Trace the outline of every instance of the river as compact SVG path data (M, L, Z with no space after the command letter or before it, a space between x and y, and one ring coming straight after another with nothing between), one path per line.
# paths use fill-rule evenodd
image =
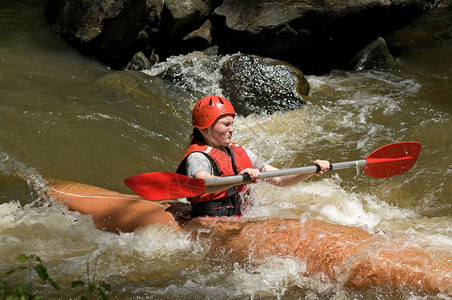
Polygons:
M0 11L0 272L15 267L18 253L35 254L42 259L50 275L65 288L58 292L37 284L37 290L49 298L67 299L78 295L78 291L68 287L73 280L87 280L88 268L91 280L104 280L112 286L111 298L200 299L360 299L367 298L390 299L418 299L411 291L391 294L377 288L365 291L355 290L300 275L301 263L289 257L271 257L256 264L238 263L210 255L205 244L188 239L186 233L157 225L132 233L114 234L96 229L90 217L71 212L64 207L41 199L38 192L44 189L48 178L68 180L90 184L130 194L123 178L143 172L160 171L173 172L188 142L190 131L190 107L197 99L191 91L140 72L116 72L81 54L51 32L45 21L42 1L31 0L17 1L2 0ZM245 218L270 217L299 217L306 214L328 222L361 227L369 231L401 232L441 250L452 251L452 109L451 98L452 55L451 10L435 10L427 13L417 21L386 38L398 62L398 67L384 71L335 71L323 76L307 75L311 88L310 97L318 102L293 111L236 117L235 140L259 154L277 167L286 168L309 165L317 158L338 162L361 159L385 144L403 141L422 142L422 151L413 169L401 175L385 179L370 178L361 171L352 169L329 173L289 188L277 188L264 183L254 185L253 204L245 213ZM192 87L200 93L222 93L201 63L199 68L183 73L189 83L191 73L198 77ZM187 57L175 57L167 64L181 64Z

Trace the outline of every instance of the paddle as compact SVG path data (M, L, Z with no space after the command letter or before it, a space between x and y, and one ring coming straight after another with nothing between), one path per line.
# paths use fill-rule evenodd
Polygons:
M179 174L166 172L153 172L136 175L125 179L125 184L141 197L148 200L158 200L189 197L193 197L201 194L206 191L206 187L230 185L231 184L247 183L251 180L247 174L205 179L197 179ZM421 144L418 142L401 142L386 145L378 149L373 152L363 160L359 160L335 163L331 164L330 170L338 170L342 169L363 167L364 172L368 175L375 178L382 178L391 177L406 172L412 168L416 161L421 150ZM260 173L260 178L262 179L287 175L315 173L319 171L319 166L304 167L278 170Z

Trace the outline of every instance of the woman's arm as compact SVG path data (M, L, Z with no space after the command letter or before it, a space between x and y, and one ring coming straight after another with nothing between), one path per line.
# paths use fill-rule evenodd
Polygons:
M230 187L238 185L236 182L235 184L219 185L211 186L207 186L205 190L206 193L213 193L221 191L230 188ZM243 170L238 174L242 174L247 173L250 177L253 183L257 182L257 180L261 172L257 169L255 169L248 168ZM218 177L210 174L209 172L205 171L198 171L194 176L194 178L199 179L203 179L214 178Z
M293 185L305 180L316 174L320 175L329 169L330 165L329 161L321 160L316 160L314 164L320 166L320 171L316 173L308 174L302 174L283 176L268 178L263 180L277 186L284 187ZM260 172L259 169L252 168L248 168L241 171L240 174L247 173L250 177L253 183L257 182L261 172L273 171L279 169L267 164L266 164ZM197 179L203 179L214 178L216 177L206 170L210 168L210 162L201 154L198 158L205 159L205 163L209 166L202 167L200 171L197 172L192 176ZM205 193L212 193L224 190L236 185L238 184L228 184L226 185L218 185L206 187ZM200 166L203 164L199 161L191 162L191 165Z
M284 187L293 185L305 180L316 174L320 175L327 171L330 167L330 162L323 160L316 160L313 165L317 165L320 167L320 171L316 173L306 174L299 174L283 176L275 177L264 179L265 181L270 183L276 186ZM273 171L279 169L268 164L263 168L262 172Z

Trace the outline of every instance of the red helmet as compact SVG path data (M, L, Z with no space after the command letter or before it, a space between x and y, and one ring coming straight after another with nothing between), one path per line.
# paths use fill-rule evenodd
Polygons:
M193 109L192 120L194 126L200 129L204 129L210 126L222 115L231 114L235 117L235 112L233 107L231 103L227 99L217 96L208 96L203 98L196 103Z

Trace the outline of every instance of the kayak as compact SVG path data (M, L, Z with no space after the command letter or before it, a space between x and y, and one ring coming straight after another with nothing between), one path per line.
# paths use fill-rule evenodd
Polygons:
M136 195L132 195L124 194L94 186L80 183L56 180L52 180L46 192L47 197L62 203L67 206L69 210L78 212L82 214L87 214L92 215L94 223L98 229L116 233L123 232L132 232L138 228L157 223L172 226L179 226L173 214L169 212L173 206L168 201L164 203L156 201L151 201L145 200Z
M63 203L71 210L92 215L96 228L117 233L122 232L131 232L136 229L154 224L172 226L191 233L194 239L208 239L212 251L223 252L226 247L230 252L229 259L241 261L246 260L257 260L272 256L296 257L306 265L305 276L314 276L323 280L327 280L353 288L365 288L378 287L395 293L406 290L423 295L427 294L452 296L452 253L419 243L403 233L371 233L360 228L329 223L304 215L297 219L269 218L265 219L229 218L203 218L191 219L187 218L188 207L176 201L165 201L161 202L145 200L136 195L124 194L85 184L56 180L51 182L46 194L51 199Z

